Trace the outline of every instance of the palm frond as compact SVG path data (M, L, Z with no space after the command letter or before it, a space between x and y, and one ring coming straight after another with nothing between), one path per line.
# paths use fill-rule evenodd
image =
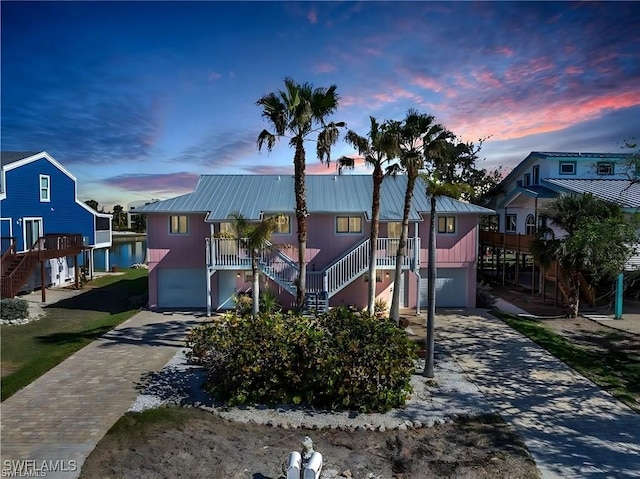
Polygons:
M276 140L276 136L271 133L265 129L258 136L257 142L258 150L260 151L266 142L267 151L271 151L272 150Z

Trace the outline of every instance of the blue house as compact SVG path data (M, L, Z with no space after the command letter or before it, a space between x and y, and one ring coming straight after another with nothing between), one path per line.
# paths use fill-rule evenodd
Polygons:
M77 199L77 179L47 152L0 152L1 169L0 182L0 227L2 262L2 297L11 297L21 290L53 285L60 286L77 280L79 264L83 264L89 271L93 272L93 252L97 249L108 249L112 243L111 215L97 212Z

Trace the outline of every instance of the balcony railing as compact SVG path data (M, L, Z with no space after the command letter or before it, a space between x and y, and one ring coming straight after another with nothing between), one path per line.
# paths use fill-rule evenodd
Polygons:
M530 252L531 243L535 240L536 236L531 234L527 235L526 234L506 233L491 231L480 231L480 243L483 245L521 252Z

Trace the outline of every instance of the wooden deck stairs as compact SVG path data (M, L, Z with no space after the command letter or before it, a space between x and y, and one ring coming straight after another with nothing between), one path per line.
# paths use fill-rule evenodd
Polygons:
M83 251L82 234L48 234L37 239L27 252L16 252L16 243L15 238L3 238L3 245L7 239L9 245L2 255L0 262L1 276L1 298L13 298L22 289L39 263L48 259L77 255Z

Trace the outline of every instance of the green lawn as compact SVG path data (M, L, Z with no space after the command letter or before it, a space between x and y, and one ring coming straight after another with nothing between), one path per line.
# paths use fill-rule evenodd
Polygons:
M143 269L124 270L125 275L107 276L96 279L88 285L94 288L80 295L59 302L45 308L46 318L23 325L0 326L0 356L2 368L1 400L5 399L37 378L98 337L126 320L139 311L140 301L147 291L147 271Z
M572 343L568 340L534 319L523 318L499 311L491 311L494 315L544 348L556 357L633 409L640 412L640 351L637 346L624 350L617 348L615 342L610 343L607 353ZM602 332L600 345L609 344L610 340L617 338L621 334L616 332Z

